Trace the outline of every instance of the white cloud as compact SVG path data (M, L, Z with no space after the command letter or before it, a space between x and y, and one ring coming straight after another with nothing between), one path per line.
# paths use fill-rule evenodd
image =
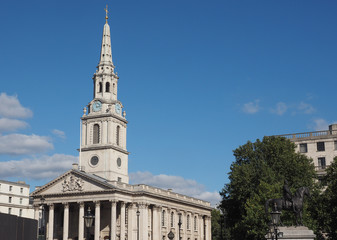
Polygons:
M313 128L314 128L315 131L327 130L329 125L327 121L323 119L319 118L321 119L315 119L313 120L314 124Z
M311 114L315 112L315 108L311 105L307 103L303 102L299 102L301 103L298 106L298 110L303 113L307 114Z
M43 156L39 158L30 159L14 160L4 162L0 162L0 179L16 176L18 179L22 179L26 178L38 180L41 179L53 179L72 168L72 163L78 163L78 157L73 156L69 155L59 154L55 154L51 156Z
M3 154L16 155L31 154L40 153L46 151L50 149L53 149L53 145L50 141L48 137L34 135L14 134L10 134L8 135L0 136L0 155Z
M276 108L271 110L272 112L273 113L274 113L281 116L282 115L287 111L288 107L284 102L278 102L276 106Z
M51 132L60 138L65 139L66 137L65 133L62 131L57 129L53 129L55 130L51 130L53 131Z
M22 106L19 101L16 95L12 96L9 96L5 93L1 93L0 96L0 116L8 118L25 118L32 117L33 114L31 110Z
M196 182L195 180L185 179L179 176L171 176L163 174L158 175L154 175L149 172L137 172L135 173L129 173L130 181L134 184L145 184L157 187L164 189L171 189L175 192L189 196L201 199L210 202L212 206L216 206L220 202L221 198L218 192L209 192L205 190L205 186Z
M17 120L16 119L0 118L0 133L3 132L8 132L17 130L21 128L26 128L28 125L25 121Z
M259 100L255 100L255 101L244 104L242 109L243 111L244 112L248 114L253 114L257 113L260 109L259 102L260 102Z

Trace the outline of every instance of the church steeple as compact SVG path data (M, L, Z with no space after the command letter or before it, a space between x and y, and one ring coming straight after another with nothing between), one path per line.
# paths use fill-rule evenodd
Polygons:
M108 7L107 5L105 9L106 13L106 18L105 16L106 22L103 30L102 43L101 48L100 61L98 67L103 66L109 66L113 68L112 71L114 68L112 60L111 47L110 31L110 27L108 24Z
M110 28L108 24L108 11L106 7L106 21L104 25L100 59L97 69L93 77L94 96L87 106L82 117L81 161L81 168L88 172L104 178L110 181L120 181L126 183L129 181L128 172L128 153L126 143L126 133L127 125L126 114L123 110L123 104L117 99L118 77L114 70L114 66L112 60L111 51Z

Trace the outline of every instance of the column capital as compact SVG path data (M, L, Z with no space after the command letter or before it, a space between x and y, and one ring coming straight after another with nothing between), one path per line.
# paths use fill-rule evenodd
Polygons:
M146 209L148 206L148 204L143 202L139 202L137 203L139 208L142 209Z
M84 207L84 205L85 205L83 201L79 202L76 202L81 206L79 207Z
M109 202L117 204L117 200L113 199L109 199Z
M69 208L69 202L62 202L62 204L63 204L65 208Z
M96 207L100 206L100 201L94 201Z
M54 205L55 204L51 203L46 204L49 206L49 209L54 209Z
M157 210L161 210L162 209L162 205L153 205L153 209Z

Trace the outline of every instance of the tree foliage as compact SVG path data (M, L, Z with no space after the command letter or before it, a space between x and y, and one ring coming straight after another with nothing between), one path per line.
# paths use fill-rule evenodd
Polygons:
M317 228L316 233L320 239L323 239L323 235L332 240L337 239L337 185L337 158L336 156L331 164L326 170L327 174L323 177L322 182L323 190L312 197L312 202L310 206L310 211L312 215L312 219L315 219Z
M226 184L220 193L222 196L221 208L228 213L227 229L230 235L230 239L246 239L248 240L263 239L268 229L268 221L264 209L264 204L267 199L282 197L282 188L284 180L288 180L292 192L294 193L296 189L302 186L306 186L313 190L314 184L315 172L312 160L303 155L295 151L295 144L284 138L280 137L264 137L262 141L258 140L254 143L248 141L245 145L241 146L234 150L235 162L233 162L230 169L229 178L230 182ZM281 217L285 223L293 221L291 214L284 213ZM304 220L309 225L312 223L305 211Z

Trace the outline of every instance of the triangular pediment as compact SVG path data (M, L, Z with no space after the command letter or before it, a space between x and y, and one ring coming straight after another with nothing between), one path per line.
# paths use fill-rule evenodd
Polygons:
M103 191L115 188L112 184L107 183L105 179L98 177L94 175L75 170L70 170L57 178L53 180L36 190L31 194L32 196L43 195L54 195L74 193L79 193L92 192Z

